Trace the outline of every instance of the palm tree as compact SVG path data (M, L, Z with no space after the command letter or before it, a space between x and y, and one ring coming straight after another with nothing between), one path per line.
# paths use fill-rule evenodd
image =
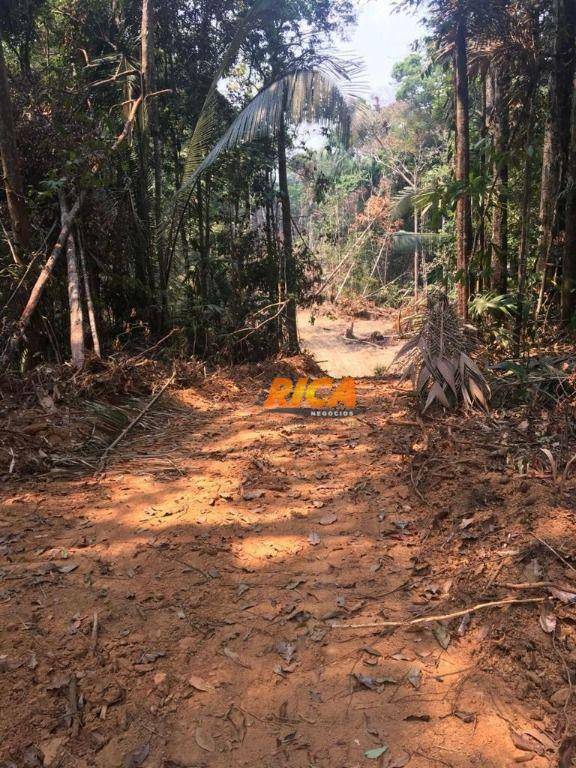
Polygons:
M185 211L197 187L197 183L202 174L226 152L257 139L265 139L276 142L279 176L279 187L282 209L283 246L280 254L279 273L279 296L286 333L286 348L293 352L298 350L296 323L296 271L292 243L292 224L286 165L286 148L287 126L307 122L333 125L344 141L348 139L355 100L349 86L358 70L356 63L349 64L325 58L315 67L302 67L286 73L261 90L240 113L201 160L200 156L207 136L211 134L216 121L216 111L214 102L215 90L207 99L187 149L188 160L184 178L173 207L169 241L171 250L166 255L164 278L166 287L179 230L182 224Z

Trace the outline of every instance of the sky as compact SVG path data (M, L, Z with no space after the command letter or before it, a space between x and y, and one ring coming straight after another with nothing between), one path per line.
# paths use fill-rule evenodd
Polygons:
M424 33L417 16L405 11L399 13L393 11L395 0L356 0L358 19L357 27L351 32L350 40L340 43L341 50L360 55L367 67L365 78L372 94L378 96L385 104L394 101L395 88L391 75L393 65L411 52L411 43Z

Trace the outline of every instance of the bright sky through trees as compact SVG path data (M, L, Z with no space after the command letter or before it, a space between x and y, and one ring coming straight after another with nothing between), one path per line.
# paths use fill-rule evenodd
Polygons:
M366 76L371 92L387 103L394 100L395 89L391 75L394 64L404 58L411 51L411 45L422 33L422 27L418 21L418 16L403 12L394 12L395 1L391 0L358 0L358 25L351 33L350 40L342 44L343 48L358 54L364 59L366 66Z

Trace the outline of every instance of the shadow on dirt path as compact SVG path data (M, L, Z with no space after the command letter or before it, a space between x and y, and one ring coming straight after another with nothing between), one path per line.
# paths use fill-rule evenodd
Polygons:
M410 481L412 463L425 438L403 394L384 382L364 381L357 386L363 416L329 421L263 412L260 402L269 381L254 380L253 395L206 401L187 391L176 394L190 410L191 420L179 415L162 433L142 438L140 458L123 464L121 454L103 478L44 479L5 489L0 512L1 571L0 576L0 758L8 765L56 768L237 768L351 768L374 765L391 767L508 768L529 757L531 768L551 766L546 718L528 689L520 698L510 678L510 665L482 652L491 637L500 637L500 613L472 614L466 623L421 626L414 630L332 629L332 623L406 618L460 608L477 600L469 578L501 564L512 534L507 526L494 525L477 546L462 538L461 517L512 505L502 484L503 460L478 444L457 459L478 462L488 474L481 503L475 500L469 465L460 464L426 502ZM539 633L537 609L522 606L511 610L523 634ZM535 752L518 750L511 737L511 730L540 734ZM173 468L156 471L150 467L164 451L171 453ZM434 517L443 520L442 538L430 545Z

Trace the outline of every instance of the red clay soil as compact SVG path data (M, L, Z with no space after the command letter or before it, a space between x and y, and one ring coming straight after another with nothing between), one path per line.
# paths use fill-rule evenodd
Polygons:
M363 379L358 386L359 415L331 420L265 412L261 405L274 370L244 367L233 382L215 381L200 388L170 393L183 406L160 429L130 438L103 475L47 476L3 485L0 523L0 765L55 768L237 768L354 768L358 766L480 768L570 766L567 749L559 764L559 744L576 733L572 688L576 666L575 606L569 603L576 591L575 482L553 483L549 471L537 469L535 433L510 417L439 417L420 422L409 396L389 382ZM547 601L487 608L448 620L403 627L339 627L459 612L480 603L529 597Z

